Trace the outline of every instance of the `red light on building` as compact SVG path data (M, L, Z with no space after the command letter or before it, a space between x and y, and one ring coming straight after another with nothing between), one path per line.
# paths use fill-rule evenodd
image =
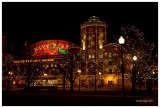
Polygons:
M34 44L30 46L29 47L31 48L27 48L26 51L27 52L31 52L32 57L45 56L60 55L66 55L68 52L69 47L74 46L78 46L74 44L67 41L59 40L44 40L46 41L41 41Z

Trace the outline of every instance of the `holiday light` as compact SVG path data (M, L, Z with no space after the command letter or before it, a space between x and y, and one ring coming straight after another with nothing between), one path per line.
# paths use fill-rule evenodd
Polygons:
M62 54L66 54L68 53L64 50L60 48L60 50L59 48L60 52L64 53Z

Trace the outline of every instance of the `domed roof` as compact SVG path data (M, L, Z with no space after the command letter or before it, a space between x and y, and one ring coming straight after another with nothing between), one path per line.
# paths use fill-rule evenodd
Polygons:
M69 54L68 53L69 48L73 48L75 47L79 48L79 46L73 43L67 41L61 40L43 40L45 41L41 41L31 45L26 48L24 52L25 55L29 55L33 57L37 57L48 56L63 55Z

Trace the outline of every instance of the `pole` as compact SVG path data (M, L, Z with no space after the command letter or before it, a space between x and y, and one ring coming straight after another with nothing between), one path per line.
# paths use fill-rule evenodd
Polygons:
M136 73L135 66L136 68L135 63L134 61L134 63L134 67L132 71L132 90L134 94L135 92L135 71Z
M95 71L95 92L96 90L96 74L97 68Z
M80 74L79 76L79 92L80 90Z
M135 87L134 86L136 92L136 63L135 61L135 66L134 79L134 85Z
M122 63L122 69L121 67L122 71L121 69L122 73L122 85L123 95L122 99L123 97L123 102L125 98L125 94L124 83L124 75L123 62L123 54L122 43L121 45L121 51Z
M100 76L99 82L100 90L101 92L101 74Z

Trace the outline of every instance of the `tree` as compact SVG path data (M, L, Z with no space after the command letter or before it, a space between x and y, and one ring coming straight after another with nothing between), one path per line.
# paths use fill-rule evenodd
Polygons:
M63 90L65 90L66 80L67 69L67 65L61 62L62 63L57 64L57 67L59 71L59 75L56 76L60 78L63 79ZM63 76L63 77L62 78L62 76Z
M12 77L13 75L15 70L14 69L14 64L13 66L14 62L14 58L13 55L9 54L3 54L2 65L2 73L3 79L7 79L7 90L11 89L10 88L11 75Z
M33 81L33 85L34 87L34 82L35 80L38 76L43 74L44 69L42 65L42 61L40 59L38 60L34 57L31 56L31 53L32 51L30 47L32 46L28 46L27 49L28 49L26 53L25 51L25 58L24 56L22 57L26 59L24 63L20 63L17 67L16 65L16 69L15 74L18 76L23 78L27 84L27 88L30 89L30 86ZM28 44L32 43L29 41L27 42L26 40L25 45L26 47L27 45Z
M152 70L155 65L156 67L158 63L157 60L156 56L157 52L154 48L155 48L155 44L154 43L150 43L145 40L145 38L144 33L139 31L140 30L133 26L128 26L130 25L121 27L121 32L124 38L125 38L125 42L124 47L126 49L127 53L131 55L131 57L136 56L137 56L136 67L136 73L134 74L137 74L136 79L139 76L143 76L139 78L139 79L141 83L141 78L144 77L142 78L146 77L150 77L152 74ZM118 40L119 36L114 36L115 39ZM132 74L131 77L133 76ZM131 79L133 79L132 77Z
M30 62L29 60L25 60L29 62L26 63L22 63L15 65L15 75L19 77L17 78L21 78L24 79L27 85L27 88L30 88L30 86L33 82L33 87L34 85L35 79L39 76L43 74L44 69L41 62L37 60L39 62L34 62L35 59L31 59Z
M59 73L63 74L63 89L65 89L65 83L67 79L70 83L70 91L73 92L73 84L77 76L79 67L79 61L78 63L79 57L79 53L77 53L79 50L79 48L71 48L68 50L68 54L66 56L66 61L65 66L63 62L62 64L63 61L60 61L58 65L60 71Z

